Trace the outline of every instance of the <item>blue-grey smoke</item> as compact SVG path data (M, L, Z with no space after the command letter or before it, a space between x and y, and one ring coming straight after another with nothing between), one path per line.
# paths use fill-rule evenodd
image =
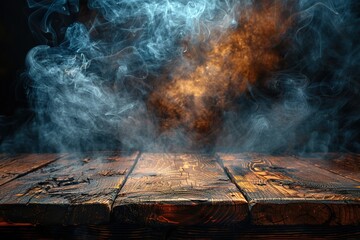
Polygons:
M298 2L298 10L293 16L297 19L297 23L287 37L291 43L284 56L285 66L282 70L275 73L273 78L268 83L267 89L273 89L271 97L258 89L254 88L250 89L251 97L242 99L236 111L226 112L225 137L220 140L224 147L232 145L229 150L244 151L287 152L293 153L343 151L359 151L359 126L360 122L359 93L359 70L360 50L358 42L359 28L358 4L350 1L333 1L329 0L319 1L304 0Z
M181 43L184 39L195 43L211 37L212 31L226 30L236 24L240 14L246 14L246 9L263 1L239 0L88 0L85 7L83 1L73 0L36 1L28 0L29 7L37 9L30 18L31 28L44 33L41 38L53 46L43 45L37 46L28 53L27 60L29 83L29 98L35 115L33 121L21 129L17 135L4 141L1 146L1 150L29 149L39 151L57 151L107 149L116 148L154 150L162 147L158 140L157 119L147 109L146 98L153 89L152 80L157 78L165 71L172 73L167 67L175 59L181 59L186 49ZM358 44L359 28L359 17L354 9L357 2L342 0L305 0L291 1L281 0L280 3L293 2L291 14L294 24L284 38L287 48L279 50L283 57L281 69L273 73L264 86L249 86L248 92L236 100L233 107L223 112L223 127L212 149L235 151L255 151L274 152L281 151L308 152L342 150L360 151L359 136L359 72L360 49ZM52 20L56 16L78 15L78 20L68 25L60 26ZM179 131L178 136L173 142L188 141L185 133ZM81 8L86 8L88 13L82 13Z

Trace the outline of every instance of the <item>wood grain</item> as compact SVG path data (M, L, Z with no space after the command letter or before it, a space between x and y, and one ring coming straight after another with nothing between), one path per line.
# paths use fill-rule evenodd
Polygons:
M54 161L64 155L59 154L19 154L15 155L5 154L0 154L0 186L12 180L42 167Z
M235 185L231 183L229 179L213 157L204 155L194 154L180 154L146 153L141 156L134 170L121 190L115 201L113 210L114 220L129 223L164 224L179 224L183 225L202 224L224 224L240 222L246 220L248 209L246 201Z
M101 152L79 157L75 154L61 158L45 167L14 180L0 187L0 222L10 222L40 224L60 224L64 225L79 224L92 224L108 222L110 217L111 205L131 168L133 167L137 153L130 154L108 153Z
M244 194L250 205L250 211L251 223L259 225L292 225L305 224L314 225L318 224L335 225L353 225L360 224L360 183L356 181L333 173L292 157L271 156L267 156L259 154L219 154L225 169Z
M299 161L307 161L308 163L331 172L345 177L360 182L360 154L354 154L332 153L325 154L327 155L321 154L314 154L299 158L298 157Z

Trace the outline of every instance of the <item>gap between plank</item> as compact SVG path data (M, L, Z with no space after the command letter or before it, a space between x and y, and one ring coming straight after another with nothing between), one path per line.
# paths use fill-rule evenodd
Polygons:
M13 178L0 184L0 186L2 186L17 179L35 171L47 166L48 165L64 157L68 156L68 154L64 154L54 158L53 160L43 164L44 165L41 165L37 167L31 169L26 172L18 174Z
M223 162L220 156L216 153L215 154L215 158L217 162L223 170L226 175L236 187L246 200L248 204L249 208L250 206L250 200L243 190L239 187L235 180L233 176L229 171L227 167L225 167Z
M122 185L119 188L116 192L116 195L112 202L110 210L112 211L110 211L111 213L110 218L111 218L113 210L113 206L115 203L115 201L118 196L118 195L123 187L126 183L129 177L132 173L138 162L142 154L143 153L139 151L136 157L135 158L134 163L130 169L127 175L126 175Z

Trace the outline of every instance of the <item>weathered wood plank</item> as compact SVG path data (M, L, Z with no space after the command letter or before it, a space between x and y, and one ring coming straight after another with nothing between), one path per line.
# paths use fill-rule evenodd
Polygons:
M314 224L343 225L360 224L360 183L355 181L316 167L306 162L290 157L284 157L266 156L258 154L219 154L226 170L237 185L245 195L250 204L250 215L252 223L259 225L281 225Z
M0 222L17 222L37 224L61 224L65 225L78 224L95 224L109 221L111 208L114 200L127 175L134 164L137 153L128 155L116 153L108 153L100 152L81 157L75 155L71 155L61 158L45 167L24 176L16 179L0 187Z
M318 167L340 175L354 180L360 182L360 154L350 154L334 153L330 153L325 155L318 154L314 154L304 157L298 159L305 161Z
M196 154L176 154L154 153L146 153L141 156L134 170L121 190L115 201L113 209L114 220L130 223L165 224L179 224L183 225L200 224L224 224L244 221L247 216L248 209L246 201L242 195L226 175L214 157Z
M42 167L45 165L50 163L64 155L62 154L22 154L14 155L2 154L0 157L0 186L12 180Z

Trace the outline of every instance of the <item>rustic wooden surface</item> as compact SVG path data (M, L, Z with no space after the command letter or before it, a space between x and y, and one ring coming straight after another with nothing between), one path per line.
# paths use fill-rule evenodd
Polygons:
M360 182L348 178L327 170L317 167L313 164L290 157L266 156L258 154L218 154L226 170L236 184L249 202L251 223L258 225L299 225L303 224L348 225L356 225L360 224Z
M100 152L84 155L24 154L12 156L0 154L0 198L0 228L5 228L16 222L15 228L32 224L56 224L65 225L111 223L115 226L134 223L146 226L179 226L200 224L216 226L240 223L236 226L255 225L273 225L277 227L281 225L351 225L356 226L360 225L360 178L359 155L340 154L314 155L305 157L273 156L257 154L218 154L218 158L209 155L195 154L134 153L126 155L115 152ZM189 234L197 234L197 230L189 230ZM170 231L173 237L182 236Z
M360 154L349 154L333 153L324 155L318 154L313 154L306 157L297 158L301 161L307 161L308 163L342 176L360 182Z
M10 182L0 187L0 222L11 222L41 224L95 224L109 221L111 208L112 203L130 170L134 164L137 153L126 155L115 153L102 153L96 154L96 153L80 157L76 155L65 156L42 168Z
M224 224L241 222L246 219L248 210L246 201L242 195L231 181L217 162L214 157L196 154L179 154L145 153L140 158L134 170L121 190L115 201L113 211L115 219L118 221L134 223L159 223L188 225L197 224Z
M62 156L61 154L22 154L16 155L4 154L0 154L0 186L12 180L21 176L25 175L30 172L40 168L54 161Z

